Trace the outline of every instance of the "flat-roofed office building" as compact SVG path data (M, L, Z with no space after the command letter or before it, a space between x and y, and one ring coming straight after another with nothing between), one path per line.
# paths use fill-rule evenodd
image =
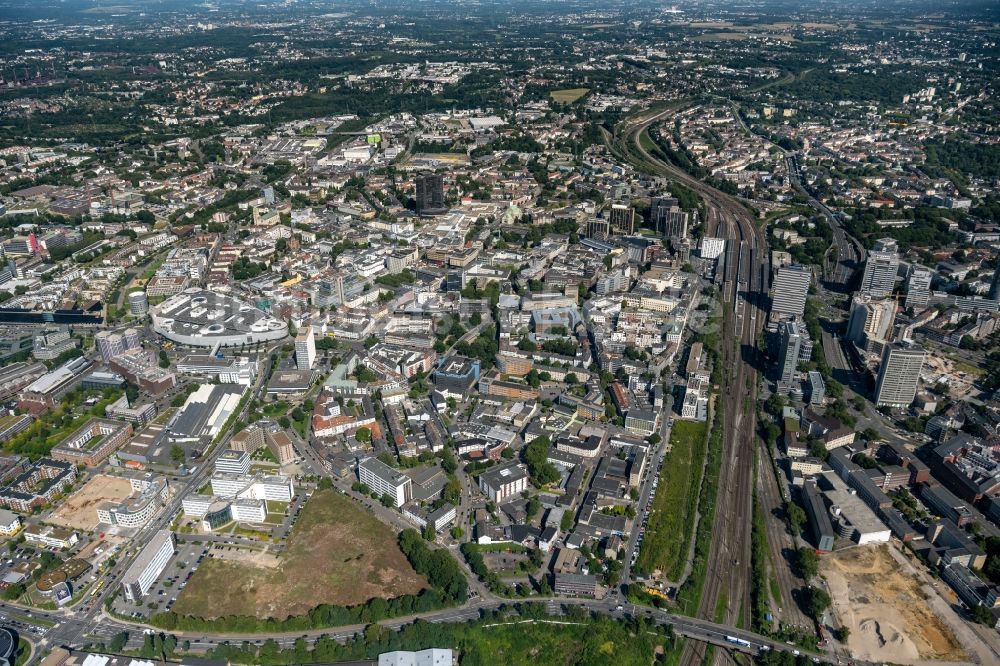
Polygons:
M174 554L175 541L173 533L168 530L160 530L152 538L122 577L122 587L126 598L133 602L141 600L149 590L162 572Z

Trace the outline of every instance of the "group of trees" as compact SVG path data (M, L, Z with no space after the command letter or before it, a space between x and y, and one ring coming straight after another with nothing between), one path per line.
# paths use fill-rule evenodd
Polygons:
M957 172L991 180L1000 179L1000 146L995 144L974 142L960 135L946 139L933 139L925 142L925 166L930 174L947 176L948 172Z
M545 149L540 143L528 134L520 134L512 136L503 136L487 145L476 148L469 154L474 158L490 154L499 151L512 151L520 153L540 153Z
M433 588L442 594L445 603L456 603L465 601L468 591L466 578L455 559L444 549L431 549L416 530L408 529L401 532L398 539L399 546L416 572L426 577Z
M675 645L672 630L667 626L648 623L642 619L619 621L603 616L590 614L577 606L566 606L564 615L550 617L541 603L521 602L495 610L484 610L480 619L462 623L434 623L418 620L395 632L373 623L361 633L341 643L329 635L318 638L311 649L305 639L298 639L291 648L283 650L275 639L268 639L260 647L248 642L223 643L212 649L208 657L234 663L266 666L372 660L382 653L398 650L418 650L430 647L448 646L460 652L463 665L481 666L498 663L498 655L503 655L504 663L555 663L594 664L607 663L609 646L613 646L615 658L622 663L653 663L658 648L671 648Z
M260 262L253 262L244 257L239 257L233 263L231 267L233 278L238 281L253 279L264 273L268 270L267 264Z
M923 206L917 206L911 212L913 222L910 226L904 227L883 228L877 224L879 220L891 219L894 214L891 209L876 208L857 209L845 224L847 231L870 246L875 239L888 236L897 240L901 249L905 251L914 246L927 247L944 247L954 243L955 236L948 226L949 219L945 219L946 213L954 217L956 212Z
M499 345L496 336L496 330L494 326L490 325L485 327L480 333L472 342L460 341L454 346L456 352L465 356L478 359L484 369L490 368L494 367L496 354L499 349Z
M527 466L532 483L539 487L555 482L560 478L559 472L548 460L548 455L551 443L547 436L542 436L535 439L522 450L522 458Z

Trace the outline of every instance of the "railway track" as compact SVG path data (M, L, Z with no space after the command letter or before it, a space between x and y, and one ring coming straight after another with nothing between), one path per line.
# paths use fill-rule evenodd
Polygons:
M757 338L763 321L761 299L767 288L765 268L761 260L765 247L751 213L738 202L677 168L650 155L644 147L642 137L650 125L674 112L670 108L626 123L623 134L614 136L615 145L625 158L631 153L645 169L673 178L696 192L705 203L706 213L705 225L708 232L728 240L723 270L724 334L722 338L721 361L725 370L723 386L718 398L724 411L724 441L720 465L718 493L706 574L697 612L698 617L723 622L732 626L749 626L751 619L750 594L750 539L754 466L757 377L755 367ZM682 666L693 666L703 662L709 645L687 640L681 659ZM720 650L718 657L728 663L728 654Z

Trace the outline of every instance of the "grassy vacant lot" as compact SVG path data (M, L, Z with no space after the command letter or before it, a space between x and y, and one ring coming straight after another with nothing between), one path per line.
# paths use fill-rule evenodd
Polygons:
M658 569L670 580L675 582L681 577L691 541L704 464L706 445L706 423L687 421L675 421L671 434L672 450L667 456L662 468L646 532L642 542L637 566L641 571L650 572Z
M562 103L572 103L586 95L589 91L589 88L576 88L572 89L556 90L550 92L550 96L554 101Z
M631 633L624 625L602 619L594 621L578 620L579 624L568 624L566 619L560 618L551 623L540 621L465 628L460 625L453 631L458 645L462 653L462 664L648 664L653 662L657 647L664 645L665 639L655 635Z
M212 558L203 563L173 607L175 613L210 619L232 615L282 619L303 614L320 604L355 605L375 597L391 598L405 594L414 594L427 587L426 581L414 571L398 547L395 533L351 500L333 490L315 491L306 504L290 535L287 549L275 566L258 566L245 562L233 562Z

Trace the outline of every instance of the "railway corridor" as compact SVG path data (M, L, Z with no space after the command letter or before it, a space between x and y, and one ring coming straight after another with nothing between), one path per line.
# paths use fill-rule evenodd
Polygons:
M756 433L757 371L762 365L756 342L764 322L764 298L767 292L766 267L767 245L750 212L734 199L708 186L677 168L650 155L643 146L642 137L649 126L669 116L671 109L626 123L622 145L644 168L671 177L696 192L704 201L706 232L726 239L728 248L722 269L723 333L720 345L723 380L720 389L720 406L724 409L723 428L724 432L714 520L703 589L699 600L698 617L722 622L731 626L749 626L751 621L750 594L750 554ZM681 658L682 665L693 666L702 662L708 649L706 644L688 640ZM716 651L716 661L728 662L730 658L725 651ZM774 557L776 566L784 562Z

